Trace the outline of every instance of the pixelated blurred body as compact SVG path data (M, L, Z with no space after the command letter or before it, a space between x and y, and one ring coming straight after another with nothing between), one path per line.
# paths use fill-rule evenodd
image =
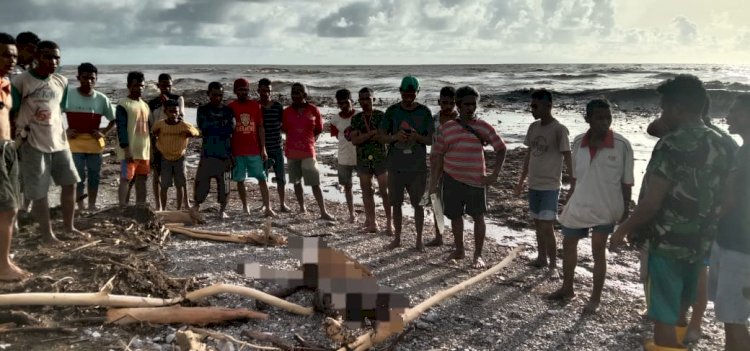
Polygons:
M288 271L262 267L257 263L238 264L238 272L248 277L273 282L284 287L283 291L274 294L282 298L302 289L311 289L316 291L316 308L329 315L335 313L342 317L348 327L361 327L367 318L381 322L389 322L392 316L397 316L409 307L408 297L388 287L379 286L376 279L369 270L339 250L329 248L325 242L319 238L289 237L289 246L293 256L300 260L301 266L300 270ZM402 321L396 321L399 326Z

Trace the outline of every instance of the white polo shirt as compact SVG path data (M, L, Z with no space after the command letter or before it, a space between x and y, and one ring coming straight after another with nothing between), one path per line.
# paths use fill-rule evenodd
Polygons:
M621 135L610 130L598 149L589 148L589 132L578 136L574 140L571 148L574 176L576 183L575 191L564 209L558 221L567 228L589 228L600 225L615 224L622 216L624 209L622 190L623 185L632 185L634 181L633 169L634 165L633 150L628 140Z

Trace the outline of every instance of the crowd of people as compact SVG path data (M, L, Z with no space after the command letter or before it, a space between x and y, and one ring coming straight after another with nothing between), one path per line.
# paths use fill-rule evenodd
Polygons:
M651 156L636 207L630 210L634 155L628 139L612 130L612 106L605 98L589 101L584 111L588 130L570 141L568 129L552 115L553 95L547 90L534 90L529 103L535 121L529 126L524 142L528 149L514 194L528 194L529 213L535 224L538 257L529 264L557 275L556 221L562 227L562 286L548 297L563 301L575 297L574 277L578 242L590 235L594 261L593 288L584 312L597 312L607 271L606 250L618 250L626 241L641 248L642 274L650 319L654 321L654 339L646 343L646 350L680 350L699 336L706 295L713 299L717 318L726 325L726 350L747 350L750 344L747 326L750 309L750 147L740 146L707 118L709 97L703 83L696 76L680 75L659 85L662 115L649 126L649 133L660 138ZM285 203L285 183L292 183L300 212L306 212L303 184L311 187L322 220L336 221L327 211L320 185L320 173L316 158L316 141L327 126L320 111L308 98L304 83L291 85L291 104L286 107L272 98L272 82L265 77L257 82L258 99L250 98L250 80L238 77L232 87L236 98L225 104L223 84L213 81L207 87L208 103L197 108L197 127L184 120L184 99L172 92L172 78L166 73L158 76L159 96L147 102L143 100L145 74L134 70L126 76L128 94L113 107L108 97L94 89L99 69L85 62L77 70L78 87L70 87L66 78L57 73L62 53L58 45L25 31L15 38L0 32L0 145L4 162L0 163L0 280L18 280L29 274L10 260L10 244L18 211L30 210L48 244L59 242L50 220L48 195L53 182L59 186L64 231L73 235L87 236L75 228L75 208L95 210L106 135L115 131L120 168L119 203L126 206L133 187L136 205L147 205L147 178L151 177L155 210L167 209L169 189L175 187L176 209L200 210L215 182L221 218L225 218L231 183L235 182L244 213L250 213L245 181L255 178L260 189L263 216L274 216L267 182L270 171L274 171L279 199L278 212L291 211ZM485 267L481 255L485 237L486 189L498 180L506 155L506 144L493 126L475 116L481 93L469 86L440 89L437 114L416 100L421 88L417 77L405 76L399 85L400 101L383 111L374 108L375 91L365 86L357 92L358 112L351 91L342 88L334 95L340 111L327 122L329 131L338 140L338 183L344 188L350 222L356 222L352 191L354 173L359 177L365 211L364 232L379 232L372 180L377 179L386 219L386 233L393 237L387 249L401 246L405 193L413 207L417 250L444 245L441 228L435 228L435 238L423 245L425 207L430 194L438 194L445 216L450 219L455 248L449 259L464 259L464 214L473 218L475 244L472 267ZM729 132L750 139L750 95L739 95L727 117ZM185 159L190 137L203 139L191 198L188 193ZM557 217L564 169L572 180ZM491 171L487 168L484 151L491 147L496 155ZM686 313L692 305L690 322ZM109 123L102 129L102 117Z

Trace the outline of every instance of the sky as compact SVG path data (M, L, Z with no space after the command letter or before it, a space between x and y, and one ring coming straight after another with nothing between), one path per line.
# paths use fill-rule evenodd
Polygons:
M14 35L22 31L33 31L42 38L56 41L62 48L63 65L89 61L98 64L471 64L526 63L750 63L750 0L340 0L241 0L0 0L0 31Z

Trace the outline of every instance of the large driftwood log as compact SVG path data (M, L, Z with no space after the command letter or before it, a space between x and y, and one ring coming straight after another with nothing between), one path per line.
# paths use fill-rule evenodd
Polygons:
M212 307L192 307L170 306L168 307L155 307L125 308L111 309L107 311L107 322L120 325L144 322L156 324L174 324L178 323L192 325L201 325L239 319L265 319L269 316L266 314L246 309L235 309Z
M182 234L193 238L207 240L229 242L258 245L279 246L287 244L287 240L284 236L269 234L259 234L255 232L230 233L197 229L183 227L183 226L172 224L166 224L165 227L175 233Z
M403 330L403 326L411 322L417 318L428 309L468 288L470 286L498 272L512 262L518 255L524 246L518 246L510 252L508 256L499 263L487 270L448 289L439 292L413 308L408 309L394 320L393 314L391 315L390 322L380 323L375 331L368 332L360 336L352 343L339 349L338 351L354 350L355 351L365 351L382 342L392 335L399 333Z
M300 315L312 315L314 310L310 307L304 307L284 300L252 288L225 284L217 284L191 292L182 297L170 298L170 299L108 294L107 289L97 293L26 293L0 294L0 306L29 305L68 306L74 305L83 306L137 307L157 307L174 305L184 301L196 301L207 297L225 293L229 293L264 301L268 304Z

